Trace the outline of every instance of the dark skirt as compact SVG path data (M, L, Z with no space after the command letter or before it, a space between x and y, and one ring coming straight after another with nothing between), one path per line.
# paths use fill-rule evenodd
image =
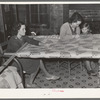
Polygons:
M40 64L40 60L38 59L30 59L20 58L17 60L21 63L23 70L24 71L28 74L34 73L36 71ZM17 68L19 71L18 66L15 62L14 62L13 61L12 66L18 67Z

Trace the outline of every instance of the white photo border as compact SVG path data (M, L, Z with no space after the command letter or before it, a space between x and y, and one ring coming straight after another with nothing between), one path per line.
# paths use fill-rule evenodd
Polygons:
M56 88L52 88L54 89L0 89L0 99L24 99L22 98L26 99L27 98L31 99L35 98L33 99L47 98L51 99L52 98L71 98L69 99L76 98L100 98L100 90L99 88L91 89L66 89L62 88L58 89ZM97 1L92 0L90 1L91 0L87 1L88 0L83 1L79 0L81 1L70 1L72 0L65 2L64 0L64 2L61 0L59 2L57 1L53 1L55 0L51 1L51 0L48 2L47 0L43 1L42 2L38 1L35 0L26 2L23 0L23 1L21 0L20 2L16 0L12 0L14 1L12 2L9 0L1 2L3 0L0 0L0 4L84 4L82 3L87 4L100 4L100 1L98 0L99 1L95 0Z

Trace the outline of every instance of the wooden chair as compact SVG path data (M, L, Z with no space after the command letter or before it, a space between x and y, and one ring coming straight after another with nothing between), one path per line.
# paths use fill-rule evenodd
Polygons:
M4 42L0 44L0 56L2 64L1 62L2 69L1 67L0 72L1 73L9 66L12 61L14 61L18 66L20 70L19 69L19 73L22 79L23 87L24 85L25 87L24 82L23 69L21 65L21 64L16 57L16 56L9 55L9 53L4 54L5 50L6 50L7 42ZM8 59L9 59L9 60L8 61Z
M6 67L7 69L7 65L11 64L9 63L13 61L16 63L19 70L19 73L22 79L23 85L25 88L25 73L27 73L23 70L23 66L22 65L16 56L15 53L5 53L6 48L7 44L7 42L3 42L5 43L0 44L0 48L1 56L3 60L4 65L3 63L2 68L2 70L0 72L2 72ZM39 68L37 68L37 70L33 73L31 81L32 83L34 81L37 74L39 70ZM6 64L4 63L6 60L6 59L10 58L8 57L11 57L9 60ZM25 44L16 52L18 52L27 44ZM3 48L4 48L4 49L3 50Z

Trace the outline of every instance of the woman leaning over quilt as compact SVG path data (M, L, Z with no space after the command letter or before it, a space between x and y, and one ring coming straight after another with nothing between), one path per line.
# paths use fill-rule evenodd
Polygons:
M60 31L60 38L61 40L65 40L75 37L73 38L78 38L80 35L81 31L80 26L84 21L82 16L77 12L75 12L75 14L74 12L70 18L69 18L68 22L65 23L61 26ZM89 64L89 61L85 61L87 62L86 66L87 72L89 75L93 75L95 73L92 69L91 71L91 68Z
M26 29L24 28L26 28L24 23L23 22L19 22L15 24L13 30L13 35L10 39L7 47L7 52L11 52L11 53L15 52L26 42L31 43L29 44L37 45L38 46L42 44L41 42L28 37L29 36L25 36ZM49 74L45 68L43 63L42 60L36 59L23 59L25 58L21 59L23 60L19 59L21 61L24 71L26 71L26 73L30 74L31 77L33 73L34 74L33 72L39 67L41 67L39 68L43 70L43 71L46 75L46 79L49 80L55 80L59 79L59 77L54 75ZM31 83L33 82L30 81L30 83L28 83L34 87L36 85ZM32 76L30 79L31 80Z
M60 31L60 38L65 40L74 36L79 37L80 33L80 26L78 25L82 24L83 20L82 16L77 12L76 12L69 18L68 22L65 23L61 26Z

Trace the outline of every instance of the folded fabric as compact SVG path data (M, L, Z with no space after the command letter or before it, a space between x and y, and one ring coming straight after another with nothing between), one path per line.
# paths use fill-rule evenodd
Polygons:
M21 78L18 73L17 70L18 69L12 66L8 66L8 68L7 68L1 73L0 78L0 88L23 88L23 86Z

